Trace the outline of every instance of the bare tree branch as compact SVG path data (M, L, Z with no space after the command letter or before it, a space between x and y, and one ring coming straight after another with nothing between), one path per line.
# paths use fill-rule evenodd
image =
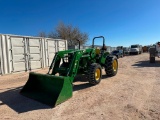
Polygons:
M38 33L38 36L41 37L47 37L46 33L43 31L42 31Z
M61 22L56 26L55 31L51 31L48 35L47 37L54 38L54 39L59 38L64 39L68 41L68 44L69 46L76 45L78 44L77 39L80 40L81 45L86 43L88 39L88 34L84 32L81 32L79 28L78 27L74 27L74 26L70 24L68 25L66 25L62 22ZM43 34L42 33L38 34L41 35L41 38ZM47 35L45 34L44 34L45 36Z

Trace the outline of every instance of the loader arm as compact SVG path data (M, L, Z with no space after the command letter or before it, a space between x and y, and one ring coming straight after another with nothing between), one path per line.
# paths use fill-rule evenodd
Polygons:
M82 51L76 51L75 53L72 61L68 72L67 75L73 78L74 80L74 78L77 74L79 67L79 63L80 59L82 56ZM73 81L72 80L72 82L73 82Z
M60 76L70 77L71 82L73 82L74 78L76 75L79 67L79 63L80 59L82 56L82 51L78 50L80 51L74 51L76 52L70 51L67 52L65 51L66 52L62 51L58 52L56 56L55 57L53 62L55 62L54 67L53 65L52 75L56 75L54 74L59 73ZM65 59L69 60L66 62L64 62L64 58ZM62 60L62 64L61 62Z

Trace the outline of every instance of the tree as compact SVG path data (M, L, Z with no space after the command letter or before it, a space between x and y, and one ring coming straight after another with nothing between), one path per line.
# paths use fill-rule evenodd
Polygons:
M81 44L85 44L87 42L88 38L88 34L84 32L81 32L79 28L78 27L74 27L70 24L71 25L66 25L62 22L60 22L57 26L55 30L55 31L50 32L48 35L48 37L55 38L59 38L64 39L68 41L68 45L70 46L73 45L77 45L77 40L81 40L80 41Z
M50 32L48 35L49 38L54 38L55 39L60 38L58 34L55 32Z
M47 37L47 34L43 31L42 31L38 33L38 36L41 37Z

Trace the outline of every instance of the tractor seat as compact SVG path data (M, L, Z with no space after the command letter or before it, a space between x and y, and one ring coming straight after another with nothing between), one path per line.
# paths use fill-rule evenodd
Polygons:
M96 48L95 52L96 50L96 54L100 54L101 50L100 52L100 49Z
M67 62L61 64L61 66L56 70L60 73L64 73L63 74L68 72L69 64L70 63L65 63Z

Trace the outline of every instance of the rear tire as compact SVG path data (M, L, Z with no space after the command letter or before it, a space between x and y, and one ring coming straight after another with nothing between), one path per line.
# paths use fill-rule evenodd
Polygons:
M118 54L117 56L116 54L117 60L119 58Z
M89 69L88 75L89 83L93 85L95 85L99 83L100 83L102 75L102 69L100 65L96 63L92 63Z
M105 60L106 64L105 69L106 75L111 77L116 75L118 70L118 61L116 57L107 56L109 57L106 58L106 62Z

